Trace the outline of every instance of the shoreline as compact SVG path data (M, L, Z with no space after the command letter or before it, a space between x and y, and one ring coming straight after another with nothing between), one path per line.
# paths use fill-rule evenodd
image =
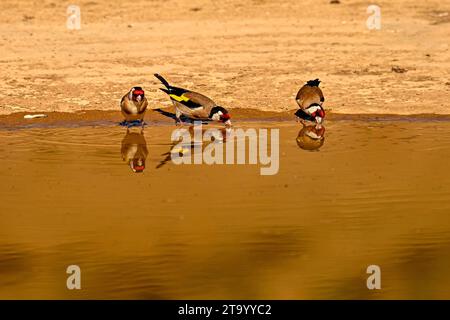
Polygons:
M0 129L30 129L38 127L42 127L87 126L92 126L117 124L124 119L119 111L87 110L89 111L63 112L19 112L6 115L0 115ZM336 113L328 112L325 122L332 121L359 121L375 122L394 121L445 122L450 121L450 115L430 114L413 114L409 115L395 114L354 114ZM232 114L233 124L241 122L295 122L294 110L278 112L274 112L252 109L231 109ZM145 119L148 125L172 125L175 121L169 117L174 111L173 107L148 110ZM45 114L47 118L24 119L24 115Z

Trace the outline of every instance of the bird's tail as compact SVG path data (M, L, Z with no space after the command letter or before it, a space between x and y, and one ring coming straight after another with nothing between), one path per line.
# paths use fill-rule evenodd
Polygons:
M160 88L159 89L167 94L170 94L171 93L170 89Z
M171 88L171 87L167 81L168 80L165 80L162 76L158 74L154 74L154 75L157 79L161 81L161 82L166 88L170 90Z

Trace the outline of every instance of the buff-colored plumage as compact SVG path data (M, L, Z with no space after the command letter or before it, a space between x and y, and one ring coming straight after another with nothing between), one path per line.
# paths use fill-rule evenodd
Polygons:
M200 106L196 108L190 108L179 102L175 100L172 100L176 108L176 113L178 119L182 114L189 117L193 118L204 119L208 119L212 108L217 106L215 102L211 99L204 95L193 91L190 91L183 94L183 96L187 98L194 103Z
M230 115L226 109L218 105L210 98L202 94L187 89L171 86L160 74L155 74L156 78L161 81L165 88L159 88L169 96L176 110L176 122L181 124L181 116L183 115L188 118L195 119L218 121L223 123L227 126L231 126Z
M316 104L322 106L324 100L324 96L322 91L318 86L320 82L318 79L312 81L308 81L305 85L301 87L297 94L296 99L297 103L302 110L305 110L311 106L311 105Z
M148 104L149 103L143 93L140 101L136 100L134 95L133 97L133 93L138 87L133 87L127 94L123 96L120 105L122 114L127 122L138 121L143 121Z

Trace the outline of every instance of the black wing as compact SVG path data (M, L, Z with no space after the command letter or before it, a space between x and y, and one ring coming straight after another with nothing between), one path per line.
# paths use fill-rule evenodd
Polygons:
M304 120L311 121L315 121L315 118L305 112L301 109L300 109L296 111L295 115L300 118Z

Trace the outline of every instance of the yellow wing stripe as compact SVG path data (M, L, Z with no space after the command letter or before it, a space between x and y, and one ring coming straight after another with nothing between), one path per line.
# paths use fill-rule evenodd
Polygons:
M184 101L186 102L189 101L189 98L185 97L184 95L178 96L174 94L169 94L170 97L175 100L179 102Z

